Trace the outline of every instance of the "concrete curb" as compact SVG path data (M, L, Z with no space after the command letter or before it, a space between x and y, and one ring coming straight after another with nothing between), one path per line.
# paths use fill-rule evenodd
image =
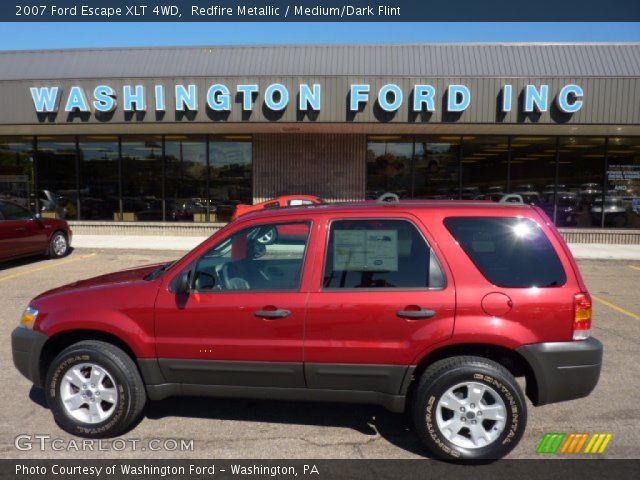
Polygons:
M186 252L192 249L206 239L206 236L187 237L181 236L142 236L120 235L116 236L90 235L75 235L73 239L73 247L78 248L94 249L153 250L176 251ZM595 259L640 260L640 245L579 244L570 244L569 246L575 257L579 259Z

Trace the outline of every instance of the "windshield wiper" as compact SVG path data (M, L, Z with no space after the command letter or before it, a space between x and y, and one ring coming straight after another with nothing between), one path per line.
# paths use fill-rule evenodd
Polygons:
M147 275L143 278L146 280L153 280L158 278L163 275L165 271L169 269L175 262L176 261L172 261L165 264L160 267Z

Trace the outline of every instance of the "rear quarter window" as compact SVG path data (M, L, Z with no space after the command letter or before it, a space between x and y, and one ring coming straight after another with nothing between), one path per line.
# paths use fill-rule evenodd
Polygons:
M511 217L449 217L444 220L445 226L486 279L496 286L508 288L545 287L559 287L566 283L566 274L558 255L541 227L531 219Z

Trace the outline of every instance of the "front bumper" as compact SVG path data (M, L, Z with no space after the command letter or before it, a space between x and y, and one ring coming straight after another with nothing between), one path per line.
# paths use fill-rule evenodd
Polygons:
M40 361L42 349L48 338L45 334L23 327L16 327L12 333L12 352L14 365L26 378L30 380L38 387L42 386L42 380L40 372Z
M541 405L585 397L595 388L599 378L602 364L603 344L593 337L583 341L559 342L551 342L525 345L517 349L529 364L535 377L535 386L527 382L527 394L534 405Z

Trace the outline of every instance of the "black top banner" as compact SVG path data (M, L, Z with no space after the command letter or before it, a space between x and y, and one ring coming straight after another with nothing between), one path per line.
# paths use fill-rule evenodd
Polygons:
M640 2L627 0L608 0L604 2L592 0L538 0L534 2L527 0L458 0L454 2L427 0L315 0L207 0L87 0L16 0L4 2L0 5L0 22L7 22L444 22L486 22L490 21L529 22L640 22Z

